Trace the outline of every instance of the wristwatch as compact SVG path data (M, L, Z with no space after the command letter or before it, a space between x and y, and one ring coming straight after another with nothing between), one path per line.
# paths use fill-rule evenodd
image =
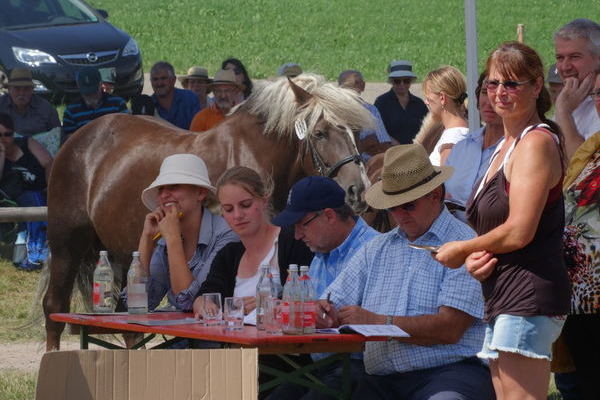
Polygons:
M392 325L393 323L393 316L391 315L386 315L386 320L385 324L388 325Z

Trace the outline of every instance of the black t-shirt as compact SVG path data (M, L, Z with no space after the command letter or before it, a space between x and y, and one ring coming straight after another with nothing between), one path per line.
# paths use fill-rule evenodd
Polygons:
M374 104L379 111L388 134L397 140L401 144L410 144L420 129L423 119L428 112L427 106L421 99L409 93L409 101L405 109L402 107L392 89L389 91L379 96L376 100Z

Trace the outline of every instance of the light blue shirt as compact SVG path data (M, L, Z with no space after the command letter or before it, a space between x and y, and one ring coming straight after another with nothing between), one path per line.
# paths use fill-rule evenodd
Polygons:
M487 171L491 157L495 150L500 140L487 148L483 149L484 134L485 126L473 131L469 132L464 139L455 144L445 164L454 167L454 173L445 183L447 197L453 202L465 206L470 197L472 192L477 184Z
M370 135L375 135L377 139L380 143L391 143L391 139L387 132L384 124L380 114L377 108L373 105L369 103L363 101L363 105L372 115L374 119L375 123L375 130L362 130L359 134L359 140L363 140ZM367 161L372 157L366 153L362 153L361 155L364 161Z
M358 217L354 227L348 236L339 246L328 253L315 253L310 266L309 275L315 289L315 295L319 298L326 292L326 288L332 283L359 248L379 234L379 233L368 225L362 218Z
M166 243L162 238L158 241L151 258L149 269L150 273L148 288L148 305L151 310L157 307L167 293L169 303L180 310L191 310L193 302L210 269L213 259L221 248L228 243L240 240L222 217L214 215L204 208L196 250L191 260L187 262L194 279L188 287L176 295L172 290L170 280L168 257Z
M374 238L359 249L328 289L331 294L331 300L337 308L348 305L358 305L376 314L403 316L435 315L441 306L451 307L473 316L475 320L456 344L422 346L395 341L383 342L366 342L364 354L364 362L367 373L381 375L425 369L457 362L469 357L474 357L482 347L485 327L481 319L483 315L483 297L480 283L471 277L463 267L456 269L446 268L432 258L429 252L408 247L409 240L398 228ZM445 207L427 232L415 240L415 244L440 245L449 241L470 239L476 235L469 227L452 216Z

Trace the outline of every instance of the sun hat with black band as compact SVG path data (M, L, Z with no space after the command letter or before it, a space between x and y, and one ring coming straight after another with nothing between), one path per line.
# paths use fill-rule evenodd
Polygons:
M236 81L235 74L233 70L226 70L220 69L222 70L217 71L211 84L210 85L211 88L221 85L232 85L237 87L243 90L243 85L241 85Z
M206 165L200 157L192 154L175 154L165 158L161 165L158 177L142 192L141 197L143 203L149 210L155 210L159 204L158 198L160 186L179 184L186 184L203 187L215 194L216 189L211 185Z
M180 82L184 85L186 84L187 80L192 79L200 79L204 80L209 83L213 80L209 78L207 69L199 66L193 66L188 69L187 74L179 77Z
M290 190L285 209L272 220L272 224L283 227L294 225L299 221L308 213L322 210L326 208L338 208L345 204L345 192L334 179L320 176L310 176L302 179L294 184Z
M7 84L8 87L33 87L34 85L32 78L32 74L30 70L25 68L16 68L11 71Z
M374 184L365 194L366 202L375 209L389 209L415 200L431 192L451 177L454 170L451 166L436 167L432 165L425 149L419 144L393 146L384 153L384 162L381 180Z
M389 66L388 71L389 73L388 78L396 78L405 77L416 78L416 76L412 70L412 62L404 60L400 60L398 61L392 61Z

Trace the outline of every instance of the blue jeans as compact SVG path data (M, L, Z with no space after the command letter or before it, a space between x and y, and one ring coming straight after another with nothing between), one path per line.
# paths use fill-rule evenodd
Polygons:
M387 375L368 375L359 382L352 398L359 400L365 399L414 400L426 399L431 400L489 400L496 399L489 370L482 362L475 357L471 357L462 361L437 367Z
M27 233L26 245L27 247L27 262L33 264L41 264L47 259L48 253L46 233L47 229L47 221L31 221L24 224L23 229L26 229ZM45 193L41 191L25 191L15 199L19 206L25 207L38 206L47 206Z

